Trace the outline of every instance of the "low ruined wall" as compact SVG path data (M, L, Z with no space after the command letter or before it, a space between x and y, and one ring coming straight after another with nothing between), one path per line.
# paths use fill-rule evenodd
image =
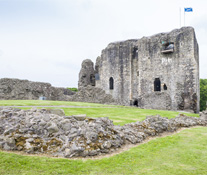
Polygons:
M113 104L118 104L113 98L111 95L105 93L105 91L99 88L90 85L81 87L78 92L75 93L68 89L64 88L59 88L51 86L52 85L48 83L38 82L31 82L33 81L15 79L3 78L4 79L0 79L0 100L38 100L40 96L41 97L46 97L47 100L71 101L88 102L94 103Z
M119 104L110 94L106 94L105 91L99 88L89 85L84 87L79 88L77 93L70 97L69 98L70 101L74 101L87 102L95 103L110 104Z
M59 88L51 86L52 85L48 83L38 82L34 82L26 80L15 79L3 78L4 79L0 79L0 100L35 100L40 99L38 98L42 96L46 97L47 100L58 100L62 101L67 100L69 99L67 98L75 93L65 88Z
M62 116L64 115L63 111L54 111L43 109L33 109L25 111L19 109L5 108L0 108L0 149L7 150L16 150L34 154L38 154L42 153L54 156L69 157L76 157L80 156L82 157L98 155L112 152L126 144L132 144L139 143L150 136L155 136L165 132L172 132L182 127L189 127L198 125L205 126L207 125L207 111L201 114L201 117L188 117L184 115L180 115L172 119L165 118L158 115L154 116L148 116L144 121L127 124L123 126L114 126L112 121L107 118L89 118L84 115L78 116Z

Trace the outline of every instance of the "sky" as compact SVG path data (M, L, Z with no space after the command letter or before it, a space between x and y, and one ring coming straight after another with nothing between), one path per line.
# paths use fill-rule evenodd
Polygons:
M205 52L207 48L207 1L203 0L0 0L0 78L11 78L26 79L32 81L47 82L57 87L77 87L78 81L78 76L83 59L90 59L95 62L96 58L101 55L101 51L111 42L130 39L138 39L144 36L150 36L157 33L166 32L185 26L190 26L194 27L199 46L200 66L200 78L207 78L207 55ZM185 13L185 25L184 22L184 7L193 7L193 12Z

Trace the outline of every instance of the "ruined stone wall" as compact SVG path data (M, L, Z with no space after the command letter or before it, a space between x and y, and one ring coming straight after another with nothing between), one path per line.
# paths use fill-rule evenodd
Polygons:
M198 59L198 53L195 53L195 48L197 48L197 43L195 38L195 34L193 28L187 27L189 28L182 28L179 30L173 30L172 32L163 34L159 34L152 37L144 38L138 41L138 48L140 48L138 52L139 58L139 67L141 86L145 85L145 88L141 88L140 95L141 93L141 103L147 103L150 98L154 98L154 94L159 94L159 92L153 92L154 88L154 83L155 78L159 78L161 82L161 92L168 94L171 101L171 109L174 110L180 109L185 110L193 110L197 112L199 111L198 102L199 93L198 91L199 87L198 76L199 78ZM174 52L166 54L161 53L162 47L161 42L174 42ZM164 84L167 86L167 90L164 90L163 86ZM153 103L151 103L152 108L154 108ZM166 107L160 106L161 109Z
M94 63L89 59L87 59L83 61L81 67L81 71L80 69L79 76L78 87L80 90L80 88L88 86L88 85L95 86L95 76Z
M94 86L89 85L84 87L79 88L78 92L75 94L71 96L70 96L68 100L71 101L88 102L94 103L111 104L119 104L110 94L106 94L104 90L96 87Z
M199 63L198 46L193 27L182 27L184 28L174 30L168 33L162 33L149 37L144 37L138 40L130 40L112 43L109 44L106 49L103 50L101 56L97 60L96 66L98 71L99 78L96 82L96 87L103 89L107 94L111 94L118 102L125 105L135 104L140 107L157 109L178 110L187 110L197 112L199 111ZM160 83L160 91L154 91L154 83L155 79L159 79ZM171 52L165 52L166 48L170 46L171 43L174 47ZM113 89L110 89L110 78L113 78L114 84Z
M105 117L90 118L85 115L65 116L63 110L55 109L39 109L33 108L26 111L15 108L0 108L0 149L8 151L21 151L32 154L47 154L51 156L68 158L73 157L82 157L100 155L113 152L125 145L140 143L149 138L149 137L158 136L162 134L176 131L181 128L185 127L202 126L207 126L207 111L202 112L200 117L188 117L182 114L174 118L169 119L166 117L162 117L158 115L154 116L147 116L145 120L126 124L124 126L114 125L112 121Z
M48 83L38 82L31 82L33 81L15 79L3 78L4 79L0 79L0 100L38 100L40 96L41 97L46 97L46 100L70 101L89 102L93 103L112 104L119 104L110 94L106 94L104 90L90 85L85 86L84 84L86 81L82 83L79 89L76 93L66 88L59 88L51 86L52 85ZM88 62L89 64L92 62Z
M48 83L36 82L31 82L33 81L15 79L3 78L4 79L0 79L0 99L3 100L36 100L43 96L46 97L47 100L57 100L61 101L68 100L69 96L73 95L75 93L65 88L58 88L51 86L52 85Z
M99 62L99 74L100 80L96 82L96 87L103 88L106 92L106 93L110 94L121 103L127 105L129 105L130 98L131 84L132 86L131 77L131 49L136 42L136 40L128 40L130 41L114 43L110 43L107 48L102 51L101 59ZM109 88L109 79L113 77L114 83L114 88L112 89Z

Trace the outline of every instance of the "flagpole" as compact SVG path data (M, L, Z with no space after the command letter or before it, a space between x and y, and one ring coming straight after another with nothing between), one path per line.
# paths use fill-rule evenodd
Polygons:
M180 8L180 29L181 27L181 6Z

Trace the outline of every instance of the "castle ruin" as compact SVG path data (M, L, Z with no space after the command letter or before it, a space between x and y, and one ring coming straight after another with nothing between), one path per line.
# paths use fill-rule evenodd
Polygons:
M84 60L82 64L82 68L79 75L79 89L80 89L89 85L94 86L103 90L117 101L117 104L128 105L132 105L144 108L171 110L181 110L199 112L199 102L200 98L199 83L199 55L198 46L194 30L192 27L182 27L184 28L174 30L168 33L162 33L154 35L150 37L144 37L140 39L136 39L110 43L102 52L101 56L96 59L95 69L92 60Z

